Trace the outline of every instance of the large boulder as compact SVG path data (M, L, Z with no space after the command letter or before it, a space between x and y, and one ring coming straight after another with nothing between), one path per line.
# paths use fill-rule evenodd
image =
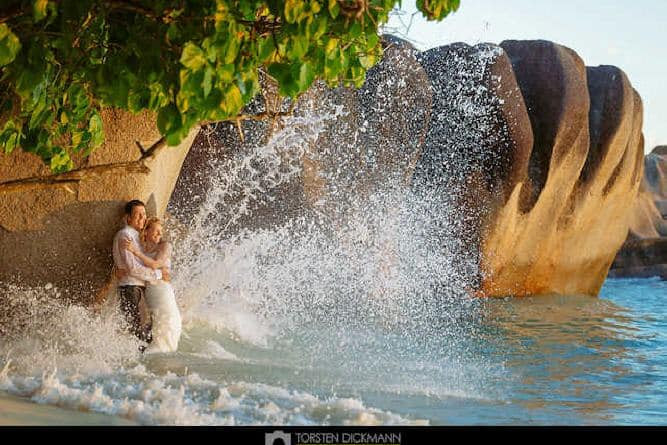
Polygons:
M574 51L551 42L539 41L506 41L499 46L487 44L472 46L459 43L432 49L417 56L429 76L434 93L431 121L414 180L415 188L443 194L441 205L451 207L456 217L446 222L465 243L458 254L476 257L479 268L475 286L485 295L525 295L543 293L579 293L596 295L628 230L640 230L628 203L634 201L640 182L642 167L643 139L641 134L642 102L622 71L612 66L587 67ZM650 214L650 221L644 221L641 229L658 235L665 223L656 207L664 196L664 168L660 168L659 153L647 157L645 189L653 192L642 200L644 213Z
M198 130L194 129L178 147L167 147L160 143L160 135L155 125L155 115L147 113L137 115L113 109L104 109L102 115L106 138L105 143L86 159L77 159L76 170L54 176L36 155L17 150L0 158L0 282L18 282L37 286L50 284L59 288L64 296L87 303L91 302L108 281L112 264L111 245L114 234L122 225L123 206L129 199L140 199L147 203L147 212L152 215L163 216L183 160ZM155 149L143 155L137 144Z
M242 228L258 229L272 227L315 209L333 216L347 210L347 205L361 195L368 195L384 184L394 182L409 183L428 127L431 93L427 76L416 58L417 51L408 43L393 37L384 37L384 58L367 73L367 80L361 88L329 88L321 82L316 83L294 103L278 98L275 86L267 79L262 79L262 93L242 113L248 117L237 122L222 122L200 133L186 159L168 209L182 222L189 225L204 220L225 227L222 237ZM294 176L285 173L293 168L299 172ZM264 116L256 120L251 116Z
M634 201L641 181L643 148L641 99L621 70L610 66L587 68L577 54L568 48L547 41L505 41L500 45L510 58L529 115L533 137L533 145L524 182L516 183L508 200L487 222L481 247L483 276L482 293L489 295L524 295L548 293L597 295L615 255L627 235L631 215L627 203Z
M418 58L428 75L433 89L433 103L430 123L421 156L417 164L412 186L434 219L446 222L434 225L432 236L449 240L456 239L463 242L447 246L451 254L463 257L475 265L464 272L474 287L481 286L480 261L482 232L485 222L508 197L514 184L523 180L532 144L530 124L508 57L498 45L482 44L472 46L462 43L435 48L419 54Z
M650 194L658 210L663 217L667 215L667 146L656 146L645 158L645 188Z
M614 256L626 237L630 215L627 204L635 199L641 178L643 143L641 132L642 102L621 70L608 66L587 68L577 54L568 48L547 41L504 41L499 46L454 44L430 50L418 56L431 80L434 90L433 124L429 130L415 179L416 187L440 187L441 193L457 195L446 199L461 221L467 221L457 230L470 246L467 251L477 255L479 275L476 285L482 295L526 295L550 293L597 295Z
M316 139L304 140L298 155L299 178L272 188L272 200L260 200L248 220L236 219L240 227L267 227L314 209L331 219L347 210L347 205L393 184L411 183L414 192L448 211L433 212L433 216L447 218L434 226L440 235L456 238L459 246L452 252L476 263L471 285L485 295L524 295L550 293L597 295L617 251L627 235L631 214L627 204L637 196L643 169L642 103L625 74L615 66L587 67L573 50L547 41L505 41L500 46L455 44L419 53L406 42L390 37L384 39L385 58L368 73L366 83L359 91L316 84L295 104L261 98L252 112L280 114L293 107L295 117L305 117L310 109L320 113L339 111L334 119L325 120ZM222 124L214 135L191 150L172 202L175 212L195 200L194 195L212 198L208 216L234 201L228 168L216 175L214 166L235 157L241 160L281 129L279 125L249 120L240 124L247 136L243 141L235 123ZM249 174L257 173L253 162L247 162ZM195 172L205 172L198 181Z
M638 196L632 213L628 238L613 263L609 276L618 277L644 277L659 276L667 279L667 146L657 146L644 159L644 174Z

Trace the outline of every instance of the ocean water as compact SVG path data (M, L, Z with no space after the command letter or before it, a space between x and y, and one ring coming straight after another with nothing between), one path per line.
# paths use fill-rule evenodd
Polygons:
M56 321L73 324L40 339L37 333L8 347L3 338L0 380L0 391L44 405L65 408L49 417L50 423L89 423L86 413L100 413L147 425L345 424L502 425L664 425L667 421L667 327L665 321L667 282L656 279L607 279L599 298L576 296L553 296L479 301L456 321L443 320L444 336L415 336L370 322L365 328L343 329L324 320L296 325L285 330L265 331L258 320L243 319L244 313L228 314L215 323L208 317L195 317L186 328L178 352L144 357L135 352L135 341L120 334L109 336L99 318L72 307ZM242 329L226 328L227 316L236 319ZM62 335L58 342L47 341L52 334ZM29 422L32 414L27 410L24 421Z
M253 205L280 201L279 187L299 178L303 148L316 141L326 122L341 113L331 112L293 118L265 144L223 161L199 212L189 221L187 235L175 240L174 285L185 328L177 353L141 355L137 340L124 333L114 299L97 311L65 303L55 287L0 284L0 392L35 403L34 414L49 406L48 423L93 423L106 414L112 424L128 422L149 425L361 425L394 424L441 425L530 425L667 424L667 282L656 279L607 279L599 298L579 296L538 296L527 298L481 299L470 296L478 276L476 255L466 240L466 221L480 217L464 213L456 204L456 189L416 191L402 183L385 183L359 194L337 195L335 186L313 208L267 228L239 227L236 223L251 214ZM345 172L327 173L328 184L340 183ZM26 422L33 417L27 407Z

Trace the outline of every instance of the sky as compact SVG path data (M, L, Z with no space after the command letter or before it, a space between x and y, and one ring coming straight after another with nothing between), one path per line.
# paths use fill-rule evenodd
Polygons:
M448 16L441 22L428 22L416 12L414 0L403 0L403 11L390 19L387 29L396 35L399 29L418 49L423 50L455 42L474 44L482 42L498 43L510 39L526 40L539 39L549 40L571 48L577 52L587 66L614 65L626 72L632 85L640 94L644 107L644 119L645 153L649 152L657 145L667 144L667 0L461 0L458 11ZM412 18L411 26L406 28Z

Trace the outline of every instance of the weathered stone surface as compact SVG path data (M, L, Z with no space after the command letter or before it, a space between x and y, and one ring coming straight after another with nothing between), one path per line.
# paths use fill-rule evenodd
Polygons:
M619 252L615 259L609 274L612 277L635 277L644 278L657 276L667 280L667 237L632 240L627 241Z
M480 262L481 233L484 223L505 200L516 182L522 181L526 174L526 166L532 145L532 134L524 103L517 85L509 59L502 49L492 44L468 45L462 42L425 51L417 57L428 74L433 90L432 115L422 154L417 164L412 187L430 207L435 219L446 219L432 236L443 238L457 238L465 240L452 254L463 256L476 263ZM478 267L474 277L470 277L473 286L480 286L481 278Z
M656 207L662 216L667 216L667 146L656 146L645 158L645 186L647 190L651 195Z
M308 200L312 203L317 202L320 210L332 214L344 212L347 204L364 198L380 189L410 182L424 142L431 118L432 91L427 74L417 59L417 51L407 41L386 35L383 39L384 53L382 61L368 71L364 85L358 90L343 88L330 90L321 86L305 97L301 106L317 109L341 106L345 114L326 123L324 130L313 144L309 146L305 157L310 162L309 169L304 176L305 184L311 184L308 189Z
M524 103L515 80L508 57L498 46L490 44L480 44L473 47L462 42L425 51L417 57L429 76L434 94L432 114L422 155L418 162L414 181L419 187L445 183L447 188L455 187L473 176L481 176L484 186L484 196L497 192L504 197L510 190L505 186L522 180L532 144L532 135Z
M112 263L111 254L111 243L114 233L122 224L122 208L129 199L140 199L147 203L148 214L163 216L182 162L198 130L193 130L180 146L159 148L150 156L142 159L136 141L148 147L159 138L153 114L134 115L116 110L103 110L102 115L107 141L85 162L79 162L77 170L55 177L33 155L17 150L8 156L0 156L0 235L0 282L18 281L35 285L50 283L62 289L65 296L90 300L108 279Z
M73 174L52 178L40 161L20 151L0 158L0 281L19 280L37 284L50 282L74 294L91 296L105 282L111 265L110 242L120 223L122 204L133 197L146 201L149 213L162 216L167 206L187 226L202 206L209 208L196 224L211 223L252 228L270 227L314 209L330 217L347 210L345 204L397 183L411 183L414 190L441 193L441 205L452 206L461 242L480 267L474 284L483 295L597 294L616 252L626 237L643 170L642 103L624 73L616 67L587 68L573 50L545 41L504 41L500 46L455 44L419 53L406 42L386 37L384 60L370 71L362 89L332 88L317 84L294 104L294 116L303 117L310 111L329 112L339 106L344 112L324 123L324 131L297 148L300 177L276 186L261 174L267 166L257 159L231 175L233 168L286 124L280 118L220 123L195 137L194 130L179 148L160 148L150 157L141 160L136 141L147 147L159 137L152 116L105 110L103 115L108 141ZM280 99L269 82L264 82L264 94L244 110L248 114L288 112L291 102ZM248 175L257 175L258 187L250 193L270 193L275 199L249 200L242 190ZM665 198L664 169L656 168L645 188ZM240 208L251 208L251 216L233 214ZM647 209L654 219L657 207ZM662 253L660 242L651 247Z
M621 69L607 66L588 68L573 50L545 41L505 41L499 46L454 44L417 54L407 43L390 38L385 40L386 52L383 62L368 73L368 80L360 91L316 85L296 103L295 114L311 109L328 110L341 106L345 113L329 123L314 143L308 145L301 160L301 178L273 191L277 199L267 207L253 211L253 221L243 222L253 227L274 225L277 215L287 218L314 207L328 216L345 210L345 203L364 196L393 181L412 181L414 191L437 190L443 195L441 202L459 212L456 231L467 245L461 250L476 256L480 271L475 284L484 295L523 295L549 293L596 295L617 251L625 239L629 224L628 204L636 198L642 172L642 102ZM202 197L212 189L210 164L265 142L272 131L265 123L245 121L243 129L254 139L241 141L233 124L220 126L212 144L197 144L188 157L175 194L186 198L171 201L175 208L183 208L193 201L192 185ZM200 170L205 180L192 180ZM275 110L287 110L285 102ZM260 102L257 112L265 111Z
M641 134L642 106L639 96L632 88L624 73L615 67L585 68L583 62L572 50L550 42L538 41L506 41L500 44L510 58L530 119L534 142L527 169L526 182L517 183L508 200L487 222L481 246L481 264L483 273L482 292L487 295L524 295L548 293L597 295L616 253L626 237L629 221L628 203L634 201L640 183L642 167L643 138Z
M270 116L287 112L290 105L289 101L281 99L273 82L261 76L262 93L243 109L242 116L265 116L265 118L218 122L203 129L195 139L189 152L184 161L169 204L169 212L183 224L196 224L198 219L206 219L208 224L226 226L225 233L231 233L242 227L259 229L271 227L292 216L301 209L303 202L303 189L294 182L273 187L265 166L257 157L253 158L252 154L257 147L263 147L275 132L284 127L280 118L274 120ZM246 189L249 184L256 181L262 192ZM271 195L279 198L270 201L266 198L270 190ZM239 210L247 213L239 215ZM252 157L252 162L246 161Z
M609 276L620 277L640 277L659 276L667 279L667 222L665 210L667 206L667 146L657 146L644 159L644 174L640 190L632 211L630 230L628 238L613 263Z
M333 89L316 82L294 105L293 113L295 117L314 116L341 108L343 113L325 122L322 131L303 146L303 153L299 160L301 172L298 177L277 187L263 187L274 199L251 200L248 218L238 218L236 225L240 227L260 228L273 227L316 206L319 211L334 214L345 210L348 197L372 193L380 183L410 180L428 124L431 94L428 78L415 57L416 51L409 43L392 37L384 39L385 53L382 61L368 72L366 82L360 90L342 87ZM272 135L286 124L279 118L275 123L270 120L243 120L241 124L244 136L242 141L235 122L219 123L208 135L203 131L198 137L186 159L169 207L171 212L187 223L215 189L229 191L231 196L213 198L209 202L218 202L218 217L238 205L244 193L225 182L231 176L228 168L221 168L232 161L249 155L254 148L267 143ZM264 94L243 111L248 115L265 113L288 112L290 101L280 101L270 83L263 82Z

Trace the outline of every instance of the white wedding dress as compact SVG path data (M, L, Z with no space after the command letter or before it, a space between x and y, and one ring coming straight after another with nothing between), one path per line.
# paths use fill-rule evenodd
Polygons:
M149 353L160 353L173 352L177 350L182 328L181 323L181 316L177 305L173 288L170 283L162 281L157 282L146 286L146 302L152 317L152 341L144 352ZM162 254L167 254L166 267L170 268L171 247L167 242L163 248L168 249L168 251ZM146 254L152 257L157 256L157 252L154 254Z

